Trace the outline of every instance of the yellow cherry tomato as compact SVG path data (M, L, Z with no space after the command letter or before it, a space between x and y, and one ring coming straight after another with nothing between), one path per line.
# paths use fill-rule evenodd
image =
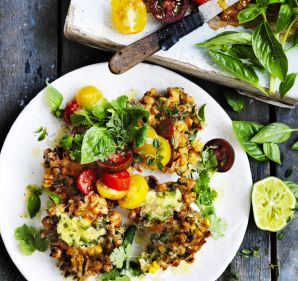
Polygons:
M112 200L118 200L126 196L128 192L128 190L122 191L116 190L109 187L105 185L105 184L98 180L96 183L97 190L100 195L105 198Z
M168 164L171 158L171 148L169 143L168 140L167 140L161 136L158 136L158 138L160 142L160 154L162 157L161 161L160 161L163 165L164 166Z
M94 86L84 86L86 87L82 87L76 94L76 100L79 106L89 106L94 104L98 102L103 96L102 92Z
M136 174L131 176L130 181L130 186L128 192L125 197L120 200L118 200L119 206L126 209L133 209L139 207L144 200L148 192L149 188L147 183L144 177L140 175Z
M112 6L112 20L113 24L117 30L121 33L126 34L134 34L139 32L143 30L146 24L147 20L147 14L146 7L142 0L112 0L111 4Z
M142 155L146 156L146 155L156 156L156 148L154 148L153 144L153 140L158 138L158 136L155 130L151 127L149 127L145 141L144 145L143 145L139 147L134 147L134 151L139 154Z

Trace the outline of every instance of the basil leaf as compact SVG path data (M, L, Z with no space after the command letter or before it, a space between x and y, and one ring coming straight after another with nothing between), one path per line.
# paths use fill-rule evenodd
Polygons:
M122 244L122 247L126 249L129 245L131 245L135 236L136 230L137 230L136 226L129 226L127 230L125 232Z
M39 211L41 206L41 201L38 193L34 192L33 192L28 199L27 204L27 208L30 218L34 218Z
M285 29L289 24L290 24L293 13L292 7L288 4L282 4L280 7L276 24L276 32L278 33Z
M47 193L49 197L55 204L55 205L59 205L61 202L61 197L57 194L53 192L48 191Z
M198 114L199 118L204 122L205 122L205 110L206 104L203 104L200 108Z
M294 86L297 75L297 73L290 73L292 74L288 74L285 80L285 81L280 83L279 90L281 97L287 96L286 95L290 89Z
M262 14L266 9L265 7L260 7L259 5L255 4L250 4L244 9L239 12L237 16L238 19L240 24L250 21L254 19L258 16Z
M298 152L298 141L296 141L291 148L294 150L297 150Z
M288 69L288 61L281 44L276 38L271 28L267 22L263 22L253 31L252 38L252 46L255 53L260 62L269 73L283 81L285 80L287 75Z
M273 123L269 124L261 129L251 140L253 142L261 144L266 143L281 143L286 141L290 136L293 131L298 130L296 129L292 129L288 126L285 124L278 122Z
M298 184L294 183L296 182L285 180L284 182L289 188L293 193L296 199L296 205L295 207L297 210L298 206Z
M244 97L236 92L236 91L229 89L225 89L224 92L224 96L226 100L231 107L235 112L240 112L244 107Z
M219 65L223 69L234 76L246 82L255 86L258 85L259 79L254 70L254 69L249 66L245 65L241 60L234 58L233 57L222 53L217 51L209 50L208 49L208 53L212 60Z
M85 164L99 160L103 160L116 151L116 145L110 133L107 128L90 127L92 128L88 129L84 136L81 149L81 164Z
M61 93L55 88L46 81L47 86L45 94L45 97L46 101L50 108L53 113L55 113L60 107L62 103L63 99L63 97Z
M145 124L141 127L138 129L136 129L135 134L135 143L136 147L139 147L143 145L145 141L148 131L149 127L149 124L147 123Z
M251 43L251 37L252 37L250 33L242 32L224 32L212 38L197 44L196 45L200 47L209 48L217 46L217 47L223 45L242 44L250 45Z
M255 122L243 121L233 121L232 123L234 132L238 141L247 154L248 154L253 158L259 161L265 161L268 159L267 158L263 152L262 147L258 144L251 142L250 139L259 131L263 128L263 125L261 125Z
M263 146L264 153L268 159L280 165L281 164L280 155L280 151L278 145L274 143L264 143Z

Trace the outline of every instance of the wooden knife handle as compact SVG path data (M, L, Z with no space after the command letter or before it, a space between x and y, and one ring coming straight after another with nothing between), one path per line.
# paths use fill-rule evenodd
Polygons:
M125 47L116 53L111 59L109 63L109 68L112 73L117 74L121 74L125 72L134 66L143 61L155 53L160 49L159 39L157 33L152 34L147 36L137 41L136 42Z

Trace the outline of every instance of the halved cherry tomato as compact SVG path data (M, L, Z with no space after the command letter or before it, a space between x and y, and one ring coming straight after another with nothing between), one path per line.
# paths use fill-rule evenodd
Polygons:
M119 200L118 201L120 207L127 209L133 209L139 207L144 200L148 192L149 188L147 183L144 177L138 174L136 174L131 176L130 186L126 196Z
M97 161L98 166L107 172L114 173L120 172L125 170L129 167L131 166L133 155L132 148L128 148L123 151L118 151L108 157L108 159L104 161Z
M160 122L155 128L157 133L161 136L165 138L170 141L171 141L171 139L174 135L174 126L175 124L172 118L169 117L161 121Z
M113 24L117 30L121 33L126 34L132 34L137 33L144 29L147 21L147 12L146 7L142 0L112 0L111 4L112 6L112 20Z
M86 169L77 177L76 182L77 186L84 195L86 195L90 193L93 189L93 185L96 179L96 175L95 172L90 169Z
M64 110L64 121L68 124L70 124L70 118L71 114L73 114L79 107L78 103L74 100L72 101L70 101L66 106Z
M99 179L96 183L97 190L100 195L105 198L112 200L118 200L124 197L128 192L127 190L123 190L121 191L113 189L107 186L102 182Z
M223 139L218 139L220 138L216 139L213 139L209 141L205 144L205 148L209 147L209 148L213 150L215 156L218 162L217 172L226 172L231 169L233 165L235 156L234 150L230 143Z
M170 23L178 21L183 18L186 12L189 5L189 1L187 0L151 0L150 9L151 12L154 17L159 21L163 22Z
M198 4L202 4L208 1L209 0L191 0L194 2Z
M102 92L94 86L84 86L86 87L82 87L76 94L76 100L79 106L89 106L94 104L98 102L103 96Z
M123 171L121 172L115 173L111 173L103 172L102 175L102 179L105 184L109 187L113 189L122 191L123 190L128 190L130 182L130 175L127 171Z

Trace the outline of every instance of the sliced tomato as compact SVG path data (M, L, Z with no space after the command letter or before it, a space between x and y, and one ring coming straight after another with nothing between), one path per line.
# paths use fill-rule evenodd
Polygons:
M192 0L193 2L198 4L202 4L208 1L209 0Z
M93 189L94 184L96 179L96 175L94 171L90 169L86 169L77 177L76 182L77 186L81 192L85 195L89 194Z
M102 175L102 179L105 184L109 187L113 189L123 191L123 190L127 190L129 189L130 181L130 175L127 171L124 171L116 173L111 173L103 172Z
M66 106L64 110L64 121L68 124L72 123L71 122L70 119L71 114L73 114L79 107L78 103L74 100L72 101L70 101Z
M156 131L158 134L159 135L170 141L174 135L174 126L175 124L172 118L169 117L161 121L160 122L156 127Z
M118 151L108 157L108 159L104 161L97 161L98 164L100 168L107 172L114 173L123 171L127 170L127 168L131 166L132 161L133 157L133 153L131 148L128 148L122 151Z
M186 12L189 5L189 1L187 0L151 0L150 6L150 10L153 16L159 21L167 23L172 23L178 21L183 18Z
M208 147L213 150L215 156L218 162L217 172L226 172L231 169L233 165L235 156L234 150L231 144L227 141L223 139L213 139L209 141L205 144L205 147Z

